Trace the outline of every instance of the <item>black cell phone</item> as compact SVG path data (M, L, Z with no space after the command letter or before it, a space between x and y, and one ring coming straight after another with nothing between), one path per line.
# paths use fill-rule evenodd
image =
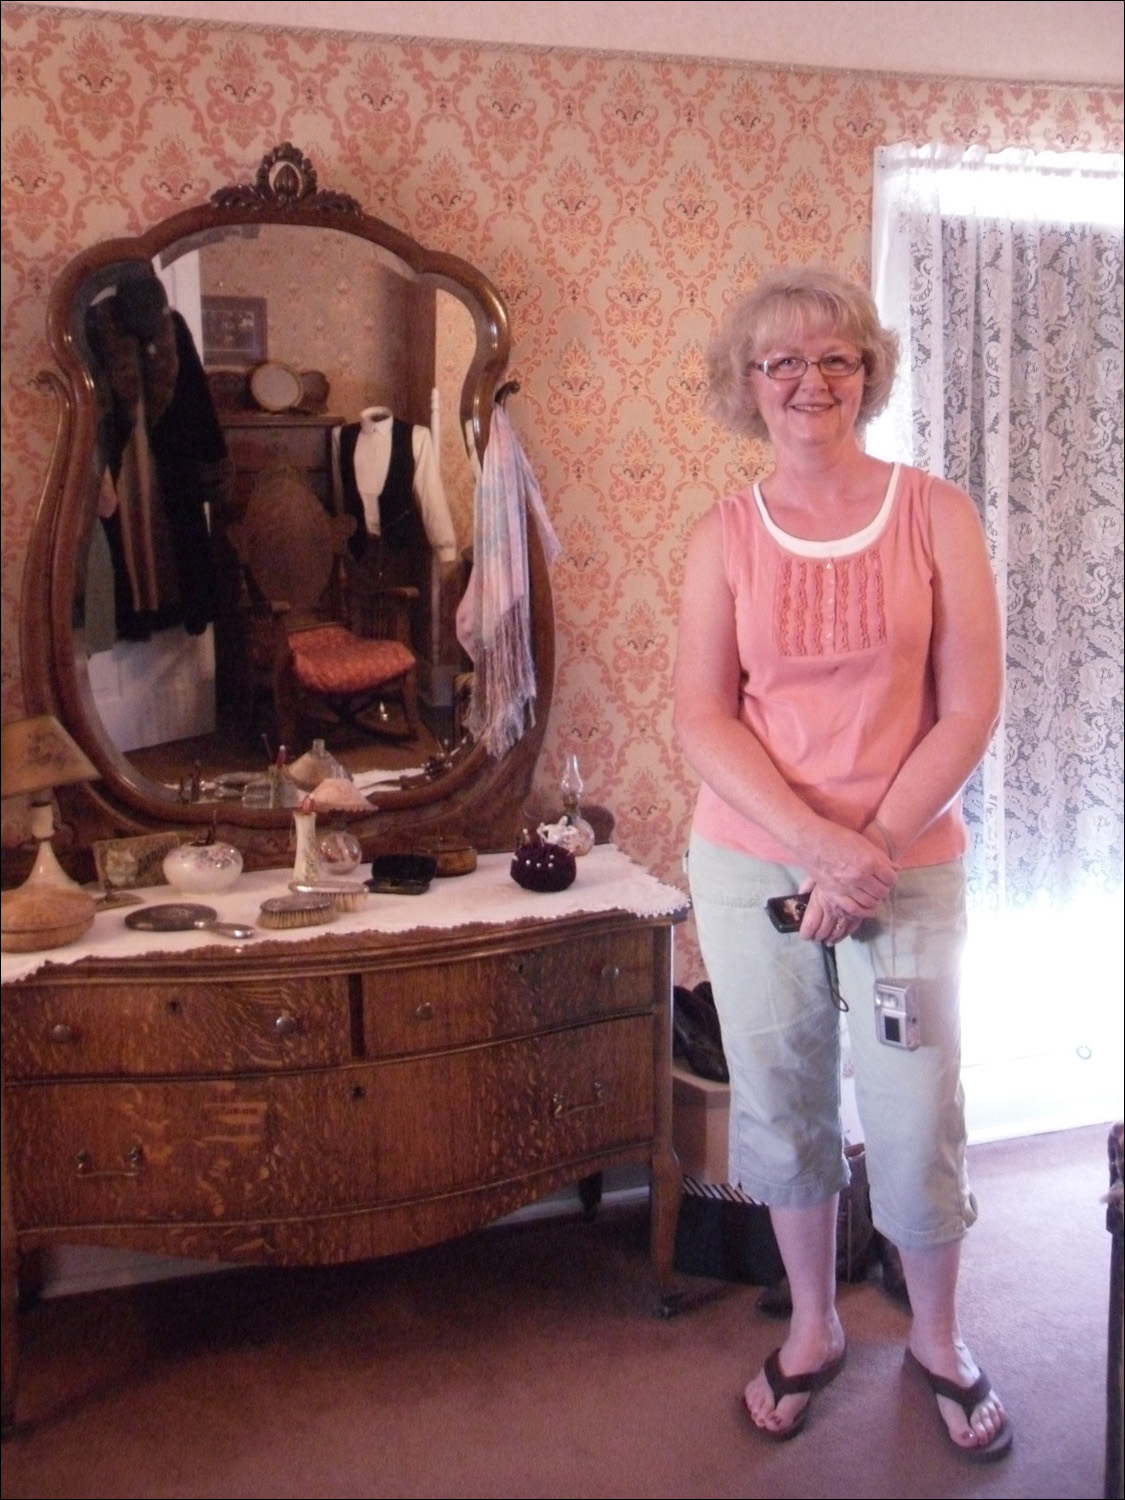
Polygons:
M780 933L793 933L799 930L809 899L808 894L794 894L785 896L769 898L766 903L766 910L773 925Z

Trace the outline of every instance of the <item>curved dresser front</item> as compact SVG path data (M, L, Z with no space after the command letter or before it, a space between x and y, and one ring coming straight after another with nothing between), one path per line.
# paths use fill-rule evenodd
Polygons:
M322 929L247 944L52 964L5 986L2 1006L5 1137L4 1280L5 1426L15 1413L16 1275L20 1255L55 1245L91 1244L245 1264L328 1264L401 1252L465 1233L561 1187L620 1164L647 1162L652 1182L652 1261L661 1296L669 1299L681 1177L671 1147L671 938L683 904L656 915L625 910L571 911L530 906L524 918L382 932L352 917L348 933ZM612 901L612 872L604 852L604 899Z

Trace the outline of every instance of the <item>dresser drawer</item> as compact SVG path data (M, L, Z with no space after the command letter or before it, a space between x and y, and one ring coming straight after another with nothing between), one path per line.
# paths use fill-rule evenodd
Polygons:
M7 1090L8 1142L16 1219L24 1227L167 1222L233 1222L298 1217L424 1198L508 1179L652 1138L654 1111L652 1018L635 1017L439 1055L248 1079L16 1084Z
M338 977L220 983L53 984L49 989L6 990L0 1009L5 1075L8 1080L42 1077L151 1075L284 1069L348 1062L352 1054L347 978Z
M509 1179L616 1147L650 1140L654 1129L653 1018L638 1016L438 1055L409 1057L375 1066L379 1089L376 1134L383 1145L374 1186L380 1199L418 1198L436 1192Z
M491 1040L584 1020L650 1010L653 1003L653 957L650 933L598 934L570 942L554 943L481 959L368 973L363 976L364 1050L368 1057L388 1056Z

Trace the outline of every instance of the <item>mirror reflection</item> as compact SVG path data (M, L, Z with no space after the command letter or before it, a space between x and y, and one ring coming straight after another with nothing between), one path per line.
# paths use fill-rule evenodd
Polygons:
M148 269L136 260L104 268L76 314L98 393L100 478L98 512L76 604L94 706L108 737L139 771L161 786L178 787L188 767L206 796L224 794L286 744L294 757L319 737L351 772L371 781L415 769L460 742L458 699L465 662L456 640L453 616L466 579L475 477L459 415L478 344L473 316L462 301L382 247L344 231L259 223L210 229L168 247ZM314 638L334 629L331 652L314 661ZM283 666L286 636L310 646Z

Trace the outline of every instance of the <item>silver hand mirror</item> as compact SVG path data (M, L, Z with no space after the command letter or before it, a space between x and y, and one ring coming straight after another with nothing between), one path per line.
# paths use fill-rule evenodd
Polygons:
M123 921L130 929L151 932L167 932L204 930L239 941L250 939L258 935L255 926L219 921L215 909L204 905L192 903L163 903L143 907L128 914Z

